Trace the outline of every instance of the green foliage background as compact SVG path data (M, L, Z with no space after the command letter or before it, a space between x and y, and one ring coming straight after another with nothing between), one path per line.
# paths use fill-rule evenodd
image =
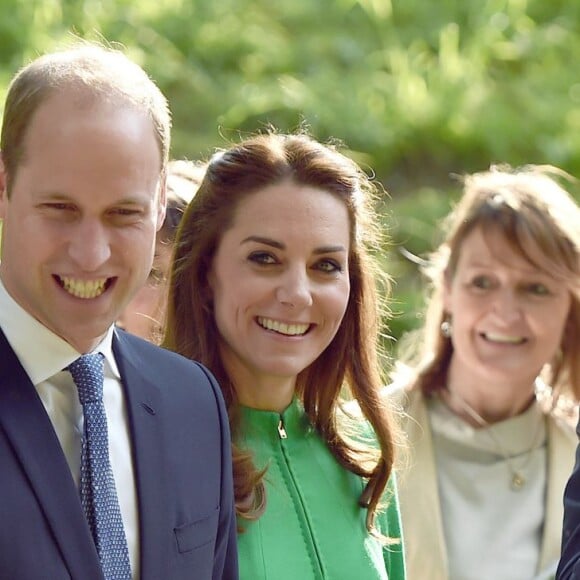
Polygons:
M40 53L70 44L75 36L118 43L149 72L169 98L174 117L173 157L201 158L209 156L214 149L270 123L285 131L306 124L318 139L338 138L351 154L385 186L384 222L393 243L384 255L385 267L396 280L390 333L396 338L417 324L421 309L421 284L414 265L401 257L401 247L422 256L437 242L437 224L460 189L451 175L486 169L491 163L552 163L580 177L580 1L571 0L280 0L0 0L0 99L14 71Z

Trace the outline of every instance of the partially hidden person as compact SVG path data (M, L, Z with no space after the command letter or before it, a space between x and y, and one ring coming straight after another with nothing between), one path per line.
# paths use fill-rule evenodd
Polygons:
M193 197L203 177L204 163L183 159L169 160L167 168L167 182L166 195L167 201L166 214L161 229L157 232L153 264L146 282L125 308L117 322L118 326L131 333L158 344L162 340L166 309L168 280L175 237L184 210Z

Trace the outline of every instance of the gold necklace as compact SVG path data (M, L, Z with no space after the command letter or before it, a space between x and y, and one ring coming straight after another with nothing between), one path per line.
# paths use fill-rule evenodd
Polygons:
M514 465L513 459L505 450L500 439L493 431L493 425L486 420L474 409L458 394L445 387L445 392L449 394L460 406L480 427L485 428L486 433L505 461L511 476L510 486L512 490L517 491L521 490L526 484L527 480L523 473L531 459L532 451L538 446L542 432L543 421L539 421L532 442L531 446L523 463L518 467Z

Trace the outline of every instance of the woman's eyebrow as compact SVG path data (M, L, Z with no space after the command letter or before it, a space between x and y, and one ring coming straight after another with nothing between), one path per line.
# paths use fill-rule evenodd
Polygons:
M255 242L267 245L274 247L278 249L285 249L285 245L282 243L272 239L260 236L256 236L252 235L242 240L242 244L250 242Z
M242 244L250 242L254 242L259 243L273 247L280 250L286 249L286 245L281 242L265 237L252 235L242 240ZM315 249L313 254L320 254L346 252L346 248L342 245L336 245L332 246L323 246Z

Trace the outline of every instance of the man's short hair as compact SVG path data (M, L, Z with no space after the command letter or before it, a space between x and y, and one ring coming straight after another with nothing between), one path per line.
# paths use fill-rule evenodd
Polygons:
M24 67L15 75L8 89L0 138L0 147L7 177L7 193L10 194L10 186L17 169L25 154L24 145L27 130L36 111L51 95L68 88L79 90L79 95L90 103L92 99L107 102L118 102L142 111L151 118L161 154L161 171L165 169L169 155L171 120L167 100L158 87L140 66L131 60L121 51L97 44L83 42L71 48L47 54L36 59Z

